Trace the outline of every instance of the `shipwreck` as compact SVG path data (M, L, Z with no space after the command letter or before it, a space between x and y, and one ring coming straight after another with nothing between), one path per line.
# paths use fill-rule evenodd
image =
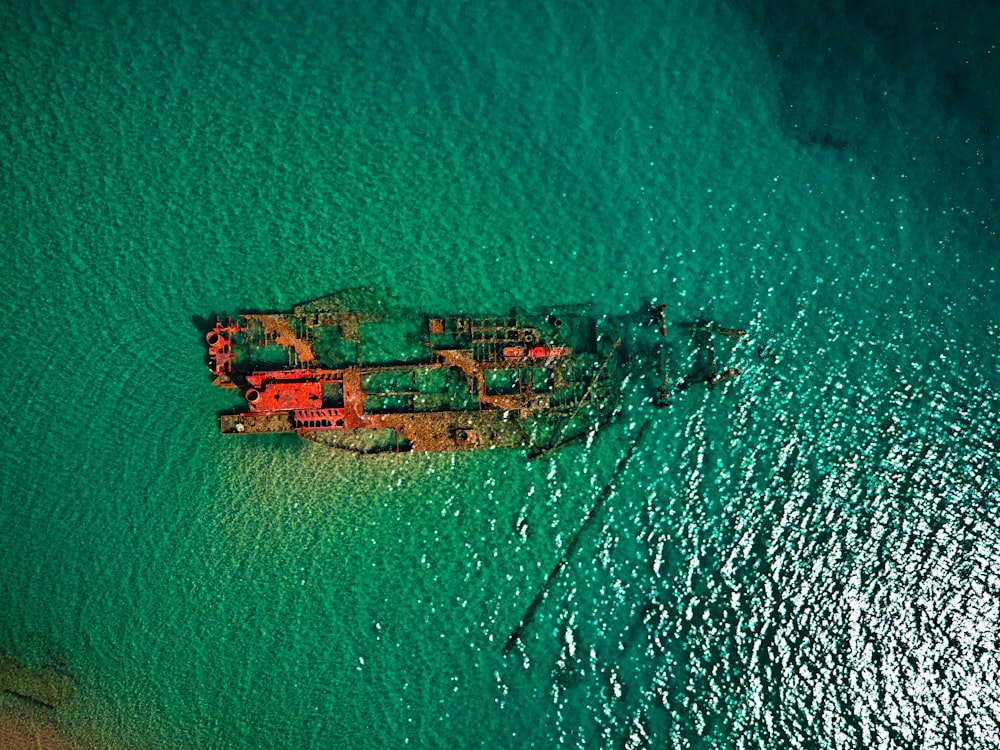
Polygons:
M631 315L594 316L587 307L567 307L534 312L513 310L501 315L436 315L393 308L388 297L369 290L351 290L296 306L290 312L250 313L218 319L207 333L208 363L216 386L241 391L245 406L219 416L220 431L226 434L295 433L314 442L358 453L407 452L513 448L540 454L593 433L619 411L623 384L635 368L662 368L667 328L662 306ZM652 377L661 403L668 401L669 379L662 373ZM711 384L734 373L712 371L701 379ZM692 384L690 376L678 385Z

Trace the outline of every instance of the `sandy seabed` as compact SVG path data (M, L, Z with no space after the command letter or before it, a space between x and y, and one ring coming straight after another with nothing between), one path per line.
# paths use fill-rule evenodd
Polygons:
M93 750L93 746L82 744L78 741L69 739L57 726L53 720L40 714L43 709L26 708L22 709L8 705L4 702L0 702L0 748L7 750Z

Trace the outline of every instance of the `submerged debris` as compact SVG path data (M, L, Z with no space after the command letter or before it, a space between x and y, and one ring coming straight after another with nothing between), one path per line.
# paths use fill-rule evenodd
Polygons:
M584 531L598 515L603 505L614 491L616 482L626 469L649 423L644 421L616 466L608 483L593 504L545 580L539 588L516 627L512 630L503 648L503 653L507 654L516 646L524 632L533 620L537 610L546 597L553 583L568 564Z

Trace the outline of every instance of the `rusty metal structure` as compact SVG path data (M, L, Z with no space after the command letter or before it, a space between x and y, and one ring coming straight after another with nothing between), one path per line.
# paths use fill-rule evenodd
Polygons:
M370 290L350 290L298 306L285 313L245 313L233 318L218 319L207 335L209 365L216 386L241 390L247 407L219 417L223 434L293 433L318 443L359 453L518 448L539 454L591 433L616 413L626 363L656 359L636 356L639 350L649 353L666 338L662 307L631 316L595 317L582 308L565 308L533 313L513 310L503 315L435 315L389 308L385 297Z

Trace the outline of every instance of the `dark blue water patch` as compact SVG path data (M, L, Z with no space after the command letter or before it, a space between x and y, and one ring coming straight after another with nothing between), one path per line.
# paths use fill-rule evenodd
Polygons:
M817 148L853 154L879 168L938 183L943 198L973 205L995 225L998 213L985 187L1000 155L1000 110L996 91L1000 62L992 34L998 20L995 4L971 1L946 10L935 4L886 2L866 3L772 3L764 1L730 3L747 18L748 32L760 35L768 49L781 96L777 121L788 136ZM960 171L964 186L946 177Z

